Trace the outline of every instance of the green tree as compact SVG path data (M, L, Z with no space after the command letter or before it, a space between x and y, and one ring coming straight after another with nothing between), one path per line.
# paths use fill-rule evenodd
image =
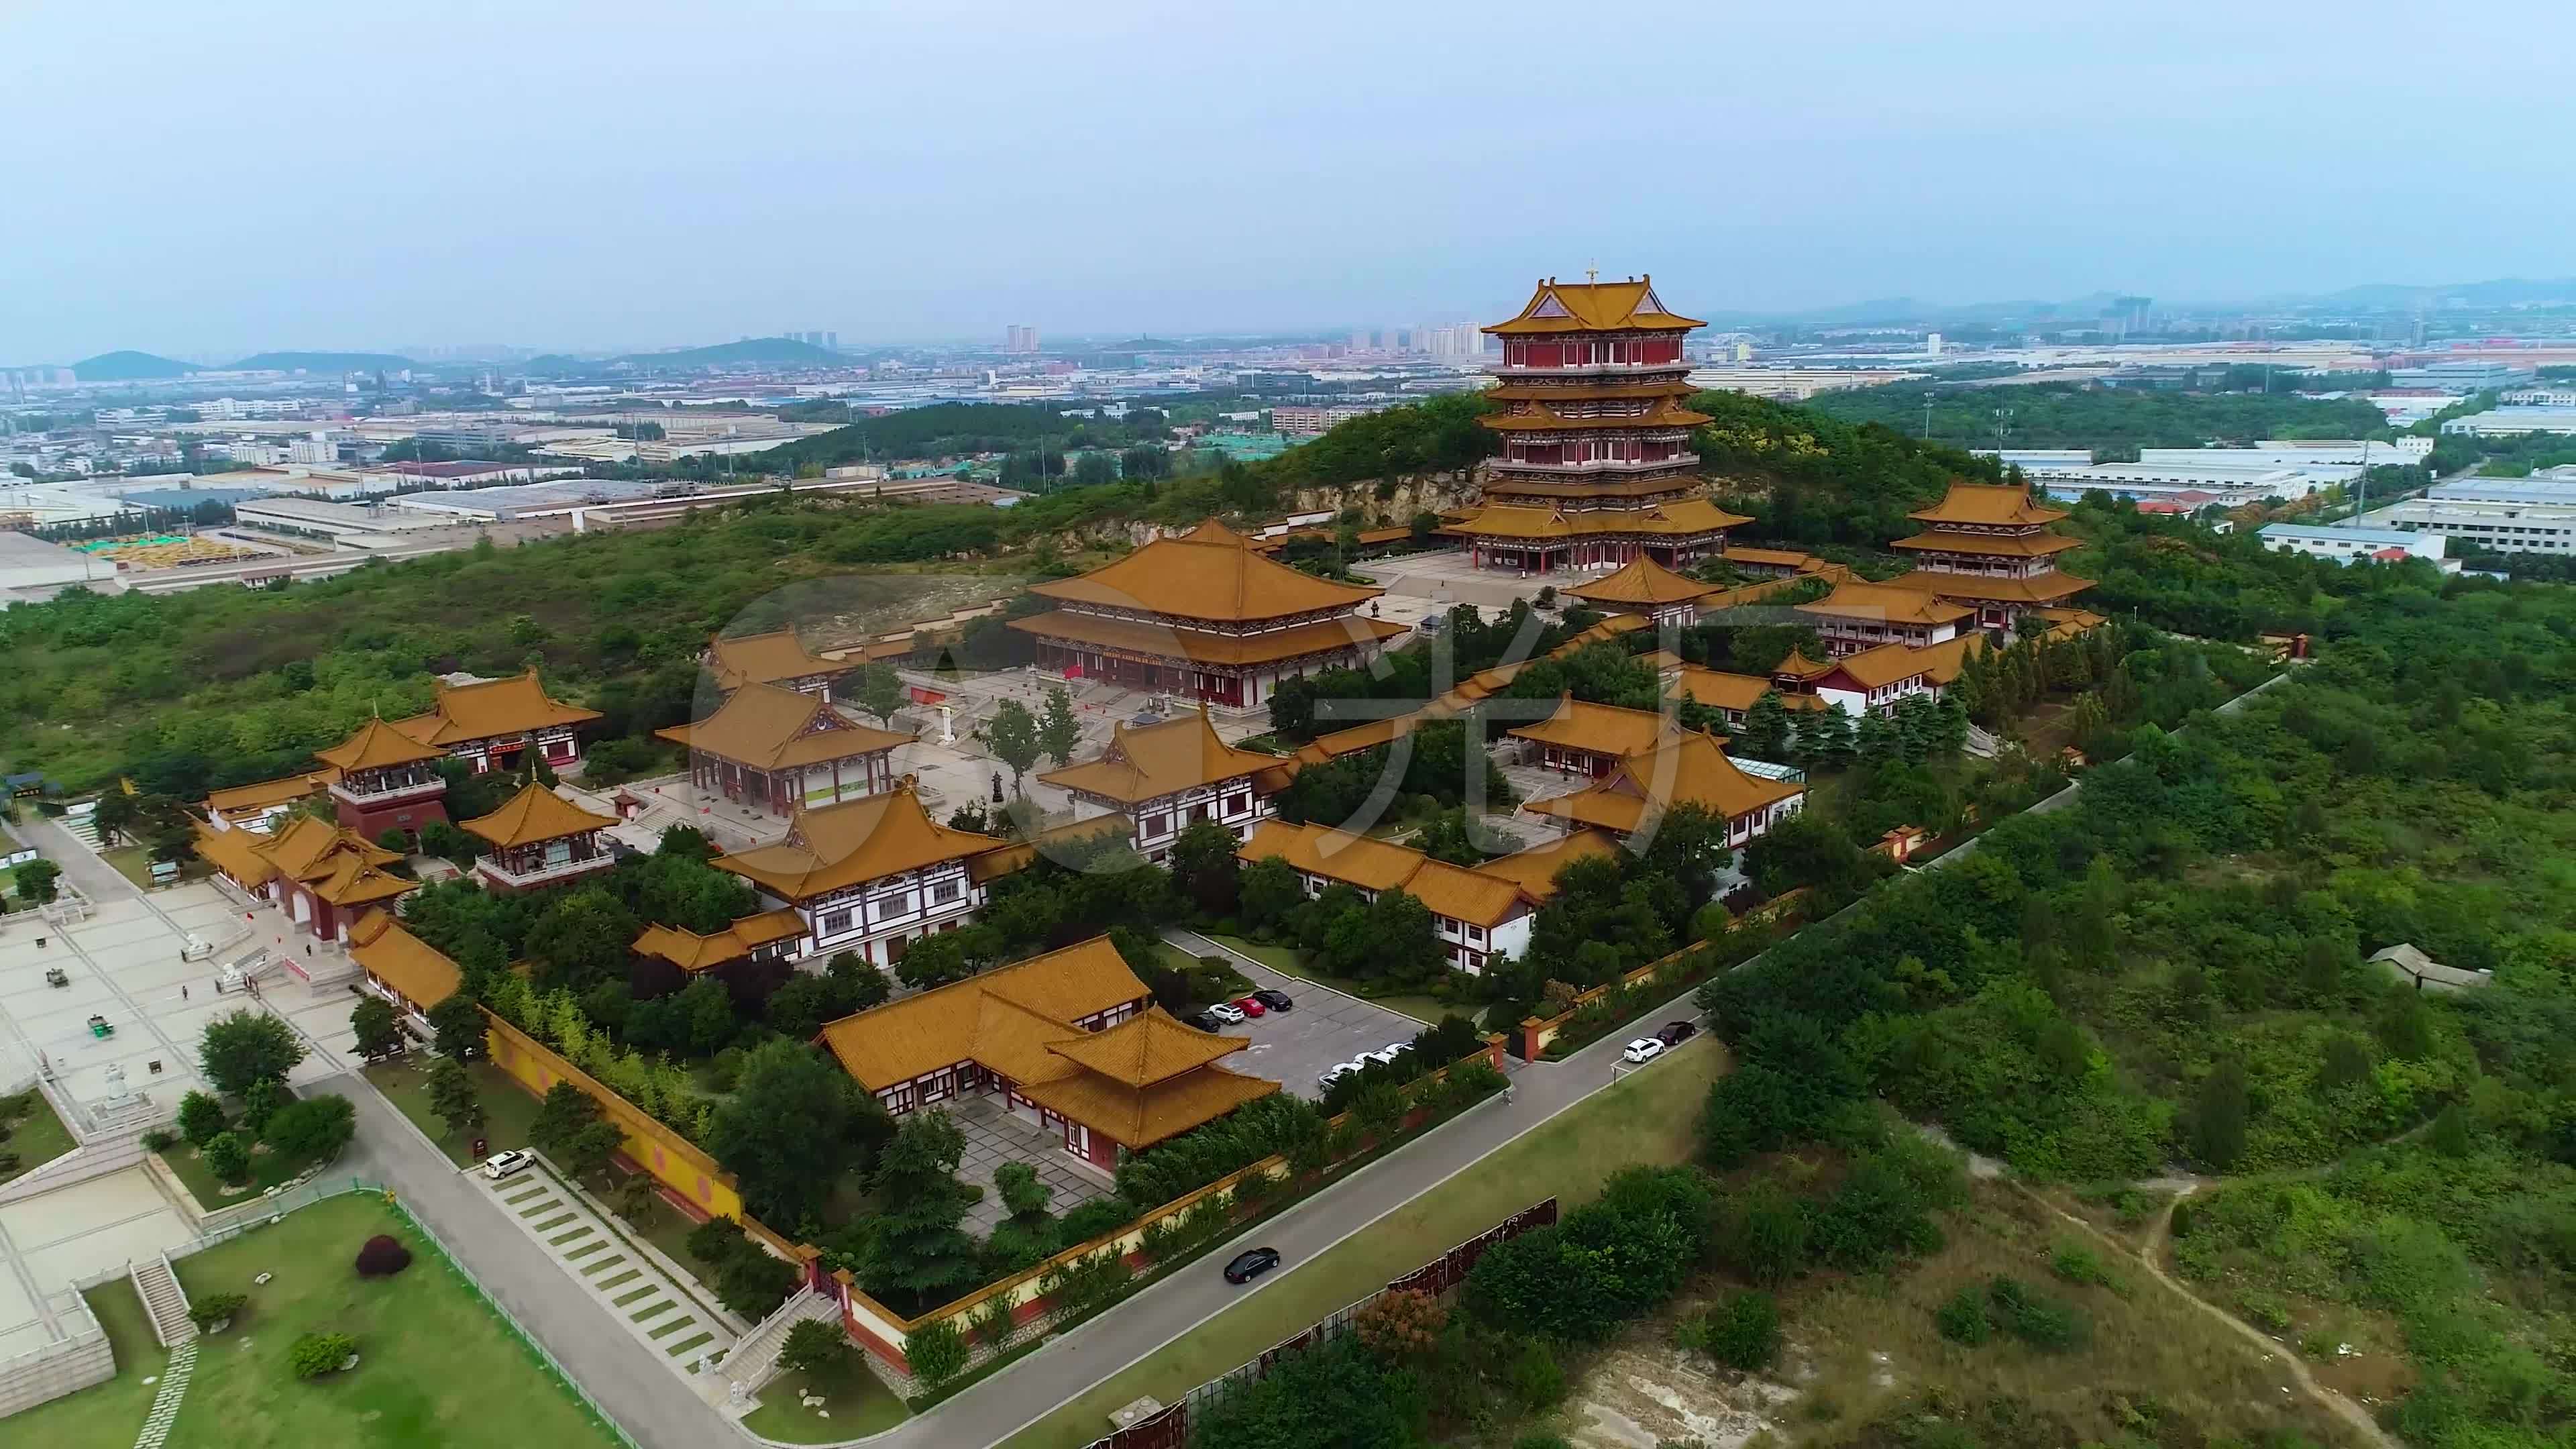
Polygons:
M625 976L640 925L634 914L603 887L583 887L552 900L528 932L524 949L537 968L533 979L542 989L565 988L580 992L602 982Z
M200 1150L203 1163L220 1181L230 1184L242 1182L250 1175L250 1145L237 1133L227 1131L215 1135Z
M791 1325L778 1354L778 1364L787 1371L811 1377L828 1374L844 1365L848 1359L851 1346L841 1323L806 1318Z
M1014 1161L1002 1164L993 1171L994 1183L1006 1210L1013 1219L1024 1221L1045 1216L1053 1191L1039 1180L1034 1169L1027 1163Z
M1877 711L1864 711L1855 731L1857 757L1860 764L1874 768L1883 767L1900 760L1900 741L1896 727Z
M1024 794L1023 781L1026 772L1039 759L1040 749L1036 721L1019 701L1006 699L998 705L985 730L986 739L994 754L1011 770L1014 794Z
M181 1136L189 1143L202 1149L215 1135L224 1131L227 1125L226 1116L219 1100L210 1094L193 1090L183 1095L178 1108L177 1123Z
M403 1049L404 1040L391 1005L380 998L368 995L352 1010L351 1023L356 1050L364 1057L374 1059L390 1056Z
M906 1359L915 1376L927 1391L935 1393L965 1370L970 1354L962 1332L954 1319L940 1319L912 1330L905 1339Z
M2243 1063L2232 1057L2222 1059L2202 1082L2194 1097L2187 1128L2193 1157L2213 1169L2225 1171L2243 1155L2250 1106L2247 1077Z
M265 1137L270 1119L294 1100L281 1078L263 1078L253 1082L242 1095L243 1108L239 1120L240 1131L255 1139Z
M1735 752L1750 758L1784 764L1790 761L1791 721L1785 705L1776 691L1765 689L1748 711L1732 746Z
M870 1185L883 1210L859 1276L870 1294L895 1304L930 1307L974 1283L979 1273L978 1244L960 1226L981 1190L958 1179L955 1172L964 1150L964 1136L943 1111L925 1110L905 1115L878 1160Z
M889 722L893 714L902 708L907 699L907 691L895 669L885 663L868 663L854 671L845 697L878 720L881 726Z
M1837 704L1825 710L1807 712L1800 717L1796 752L1801 762L1811 767L1833 769L1848 766L1854 758L1856 750L1852 721L1841 705Z
M836 1066L803 1042L780 1039L764 1043L746 1056L734 1092L717 1108L706 1138L707 1149L736 1177L754 1213L765 1220L790 1225L818 1216L842 1177L857 1167L887 1129L882 1109Z
M476 837L445 821L430 821L422 827L419 836L419 849L422 854L443 859L463 870L470 869L483 850L483 843Z
M16 868L14 874L18 896L24 901L40 904L52 902L58 894L57 882L62 870L56 862L40 858L23 863Z
M529 1130L530 1142L577 1177L591 1176L603 1169L623 1138L617 1126L603 1119L598 1104L580 1088L568 1082L557 1082L548 1091Z
M1202 911L1211 916L1227 916L1237 908L1240 863L1236 855L1237 841L1231 830L1206 819L1189 823L1176 837L1167 861L1174 880Z
M307 1053L303 1043L282 1019L244 1008L217 1018L205 1028L200 1047L200 1066L202 1077L220 1093L238 1097L262 1080L282 1082Z
M1069 691L1060 684L1049 687L1037 724L1036 737L1044 755L1060 767L1069 764L1080 739L1080 725L1074 711Z
M1243 925L1257 931L1273 929L1283 924L1290 913L1305 900L1303 877L1283 857L1267 856L1240 870L1237 880L1237 896Z
M289 1103L272 1115L263 1131L266 1142L280 1155L292 1161L317 1162L335 1155L354 1137L354 1108L346 1097L336 1094L322 1094Z
M480 1134L486 1118L479 1096L464 1065L453 1057L441 1055L435 1060L428 1073L426 1091L431 1110L443 1122L447 1136L469 1138Z
M484 1051L489 1028L480 1006L462 991L452 994L430 1008L427 1014L434 1036L434 1050L443 1057L460 1062Z

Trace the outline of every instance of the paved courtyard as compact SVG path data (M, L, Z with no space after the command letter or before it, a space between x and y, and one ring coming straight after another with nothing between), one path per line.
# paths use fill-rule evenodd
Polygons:
M50 1342L65 1330L76 1299L73 1284L192 1241L195 1231L179 1211L155 1188L145 1170L137 1166L0 1207L0 1361Z
M1295 1002L1288 1013L1273 1012L1222 1029L1222 1034L1249 1039L1251 1047L1224 1060L1229 1069L1281 1082L1285 1090L1314 1100L1323 1094L1315 1079L1325 1068L1351 1060L1363 1052L1405 1044L1428 1024L1370 1002L1285 974L1188 931L1167 932L1167 939L1194 955L1221 954L1258 986L1283 991Z
M1098 1176L1073 1165L1062 1150L1062 1137L1009 1114L997 1094L974 1094L942 1104L965 1137L966 1145L957 1176L982 1188L984 1195L969 1211L966 1227L977 1234L987 1234L1007 1216L992 1177L995 1169L1010 1161L1026 1162L1037 1171L1039 1181L1054 1191L1047 1210L1059 1216L1084 1202L1109 1195L1111 1187Z
M125 1087L172 1111L184 1093L203 1086L197 1072L198 1044L208 1021L232 1011L263 1004L286 1018L306 1037L311 1053L288 1079L299 1088L342 1070L355 1040L347 1022L356 999L344 985L316 990L283 973L266 981L260 1003L215 991L220 964L258 945L299 956L310 938L295 935L274 909L247 910L209 884L201 882L97 903L88 919L59 927L21 918L0 932L0 1043L9 1051L3 1078L43 1064L73 1101L95 1109L117 1096L110 1068L122 1068ZM219 947L210 958L183 962L181 952L191 935ZM49 966L66 971L68 985L49 987L43 974ZM94 1015L114 1029L102 1039L89 1028ZM315 963L334 958L334 947L315 945Z

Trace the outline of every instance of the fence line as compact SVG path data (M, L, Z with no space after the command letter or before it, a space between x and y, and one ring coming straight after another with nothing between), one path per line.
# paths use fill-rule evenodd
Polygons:
M1422 1292L1441 1297L1463 1283L1476 1262L1492 1245L1557 1221L1559 1200L1552 1196L1523 1209L1484 1232L1450 1247L1436 1258L1341 1307L1233 1369L1191 1388L1178 1402L1090 1444L1087 1449L1179 1449L1186 1443L1193 1412L1204 1412L1232 1392L1261 1380L1283 1359L1346 1334L1358 1314L1395 1292Z

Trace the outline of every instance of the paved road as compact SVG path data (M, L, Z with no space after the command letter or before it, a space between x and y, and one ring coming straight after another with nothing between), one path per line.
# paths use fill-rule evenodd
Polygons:
M1269 1245L1281 1250L1289 1267L1241 1288L1224 1283L1217 1268L1237 1250L1233 1242L1220 1248L928 1413L865 1442L873 1449L937 1449L997 1443L1237 1303L1268 1289L1334 1246L1608 1085L1624 1039L1613 1036L1556 1063L1536 1063L1514 1073L1512 1089L1238 1237L1235 1243ZM1282 1324L1283 1336L1300 1325Z

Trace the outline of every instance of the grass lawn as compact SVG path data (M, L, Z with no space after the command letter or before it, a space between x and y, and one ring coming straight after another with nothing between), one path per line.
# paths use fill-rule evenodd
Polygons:
M364 1066L365 1077L459 1166L471 1165L468 1136L447 1137L444 1122L431 1111L425 1082L434 1054L416 1049L398 1058ZM494 1152L527 1146L529 1129L540 1103L489 1061L478 1059L466 1064L487 1118L483 1133Z
M840 1369L819 1375L783 1373L760 1392L761 1405L743 1419L744 1427L754 1434L789 1443L824 1443L869 1435L892 1427L909 1417L909 1410L880 1379L860 1362L858 1350L853 1349ZM800 1405L801 1394L822 1394L828 1418Z
M41 1091L32 1086L14 1097L0 1098L0 1120L7 1122L6 1142L0 1142L0 1152L16 1155L16 1167L0 1167L0 1183L5 1183L71 1150L77 1144Z
M606 1449L617 1442L379 1197L351 1193L299 1210L277 1227L262 1229L178 1262L179 1276L192 1296L230 1290L250 1295L250 1306L227 1334L202 1341L195 1373L167 1439L170 1449L302 1449L319 1444L419 1449L507 1442L549 1445L549 1449ZM12 1418L10 1439L62 1449L123 1449L138 1436L153 1393L139 1379L158 1372L162 1359L134 1303L130 1312L101 1313L116 1341L120 1372L113 1381ZM286 1363L296 1337L316 1330L355 1336L362 1362L356 1369L313 1382L296 1381ZM387 1280L360 1280L348 1266L361 1242L380 1232L403 1238L416 1254L410 1269ZM133 1303L130 1287L113 1283L92 1296L99 1304ZM277 1275L265 1286L251 1283L261 1271Z
M1323 973L1307 963L1305 953L1293 949L1255 943L1240 937L1210 934L1209 938L1288 975L1322 984L1432 1026L1445 1015L1456 1014L1474 1018L1476 1010L1443 1003L1426 994L1417 993L1374 996L1362 991L1360 982Z
M1551 1193L1567 1210L1589 1199L1612 1172L1635 1163L1669 1164L1687 1160L1695 1149L1694 1125L1707 1088L1724 1067L1726 1052L1706 1035L1672 1052L1652 1070L1633 1073L1279 1279L1274 1285L1211 1319L1003 1442L1005 1449L1076 1449L1107 1432L1109 1412L1144 1394L1169 1403L1331 1312Z

